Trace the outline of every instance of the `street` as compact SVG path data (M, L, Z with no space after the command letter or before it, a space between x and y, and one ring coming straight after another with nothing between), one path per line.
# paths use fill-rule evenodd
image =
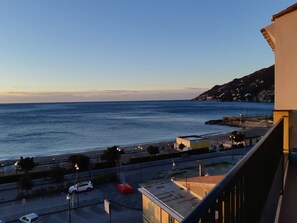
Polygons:
M95 186L92 191L79 193L79 207L77 207L77 199L75 194L70 203L66 198L68 194L62 193L34 198L29 198L21 200L14 200L17 193L16 187L16 183L4 184L0 184L1 197L0 208L0 219L9 222L17 222L16 220L23 215L32 212L34 212L41 216L45 223L61 222L82 223L109 222L110 216L104 210L103 200L108 199L111 203L112 222L142 222L142 204L141 195L138 191L139 185L143 181L154 179L168 178L172 177L173 170L175 174L182 170L191 168L196 172L197 160L203 160L204 164L226 162L235 163L247 152L246 148L241 150L235 150L184 157L174 159L174 171L173 166L172 159L144 163L124 166L107 169L92 171L91 175L93 177L99 174L108 173L116 170L121 177L121 181L129 182L134 187L134 193L130 194L121 194L116 187L117 182L106 183L99 186ZM42 180L38 180L33 184L41 185L35 187L44 187L50 183L47 178ZM89 173L79 173L80 180L89 178ZM64 177L68 179L74 179L74 173ZM72 207L69 214L69 208L72 204Z

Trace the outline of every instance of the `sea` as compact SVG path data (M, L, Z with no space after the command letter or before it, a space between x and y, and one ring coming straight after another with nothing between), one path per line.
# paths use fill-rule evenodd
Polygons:
M169 101L138 101L116 102L89 102L67 103L43 103L21 104L0 104L0 160L15 159L19 158L20 156L29 157L45 156L87 151L95 149L103 150L114 145L121 146L125 146L169 140L174 140L176 136L196 134L194 135L217 134L234 130L234 127L215 125L206 125L205 121L215 119L219 119L225 116L266 115L272 115L273 103L224 102L193 101L186 100L173 100Z

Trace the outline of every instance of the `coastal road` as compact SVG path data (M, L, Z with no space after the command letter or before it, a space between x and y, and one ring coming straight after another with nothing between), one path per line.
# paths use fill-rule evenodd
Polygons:
M119 193L116 188L116 183L111 183L100 186L96 186L95 189L87 193L80 193L79 198L81 204L86 204L84 209L78 208L83 213L90 213L85 216L92 216L92 210L99 210L98 212L102 219L106 219L106 215L104 215L103 206L103 200L108 199L112 200L117 210L114 214L120 218L120 214L134 212L135 216L141 217L141 196L137 189L142 181L154 179L166 178L170 178L173 172L172 167L172 159L124 166L102 170L91 171L93 176L104 173L117 172L121 175L121 179L125 178L126 181L132 184L136 191L130 197ZM16 193L16 183L9 184L1 184L0 187L1 200L0 205L0 219L5 216L5 220L13 221L25 213L34 211L40 214L52 213L49 215L44 215L47 220L43 222L65 222L65 214L67 218L68 201L66 199L66 194L57 194L49 196L44 196L36 198L30 198L25 200L15 200ZM247 148L240 150L234 150L184 157L174 159L175 165L175 172L187 168L198 166L197 160L203 160L205 164L220 162L236 162L247 152ZM39 187L50 186L56 186L45 179L33 182ZM79 174L80 180L85 179L89 177L89 172ZM69 174L66 179L75 179L75 174ZM94 215L94 218L99 219L99 216ZM79 222L84 223L78 216ZM141 222L134 219L133 222ZM98 221L84 221L87 222L96 222ZM64 220L59 221L60 217ZM81 213L77 211L72 213ZM107 222L104 220L99 222ZM130 215L127 215L128 220ZM72 223L76 222L73 219ZM57 215L57 217L52 217Z
M198 166L197 160L201 160L206 164L225 161L225 157L234 157L229 161L236 162L238 158L244 155L249 149L237 149L235 150L231 150L190 156L171 159L148 162L130 165L119 166L112 168L96 170L93 170L89 172L82 172L78 174L78 181L89 180L91 174L91 177L99 176L103 174L116 173L120 176L121 181L125 180L131 182L138 183L145 180L158 179L166 173L170 173L172 170L172 160L174 160L175 166L175 171L178 171L180 169ZM0 184L0 203L8 201L14 201L18 193L17 183L9 183L7 184ZM34 180L34 190L40 189L51 186L56 187L49 178ZM65 181L76 182L76 174L75 173L71 174L67 174L65 177Z

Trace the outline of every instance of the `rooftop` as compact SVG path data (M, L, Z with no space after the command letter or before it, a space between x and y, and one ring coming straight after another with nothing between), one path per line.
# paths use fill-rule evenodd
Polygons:
M146 183L141 184L141 188L138 188L140 192L145 195L172 216L179 221L183 220L187 216L191 213L196 206L200 203L200 200L196 197L182 188L178 186L174 183L170 181L151 181Z
M205 139L203 137L196 135L190 135L186 136L180 136L177 138L186 139L190 141L199 141Z
M281 11L281 12L278 13L272 16L271 20L274 21L276 21L274 20L283 16L296 10L297 10L297 3L294 4L286 9Z
M226 175L216 175L214 176L200 176L189 178L187 178L187 182L199 183L206 184L216 184L220 182L224 177Z

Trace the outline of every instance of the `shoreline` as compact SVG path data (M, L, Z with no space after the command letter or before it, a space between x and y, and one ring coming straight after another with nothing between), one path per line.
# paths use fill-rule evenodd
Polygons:
M79 150L68 153L57 154L53 155L35 156L28 156L33 157L35 162L43 163L47 163L58 164L61 162L65 162L70 155L78 154L82 154L87 156L91 159L100 159L100 154L109 147L97 147L99 148L87 149ZM146 148L151 145L159 147L160 154L165 153L172 153L177 151L173 149L173 144L175 141L175 137L174 139L160 140L149 142L131 144L120 146L124 151L124 155L129 155L141 153L147 153ZM201 136L210 140L210 141L217 142L224 141L228 140L229 136L232 131L223 131L219 132L211 133L200 135ZM248 134L249 133L256 133L260 135L264 135L268 131L270 127L241 127L243 128L238 127L237 131L243 131ZM12 165L20 158L10 159L6 159L0 160L0 163L5 166Z
M45 158L51 157L55 159L56 161L56 157L58 158L62 156L69 156L75 154L90 154L94 156L93 154L97 153L97 156L103 152L105 150L110 147L114 146L114 144L112 145L99 147L81 148L58 152L47 153L41 154L37 154L26 156L27 155L18 155L18 157L10 156L12 157L2 158L0 156L0 165L2 162L5 166L8 163L13 163L20 159L21 156L24 157L33 157L35 161L36 160L42 160ZM157 145L155 146L162 145L158 147L160 147L160 150L163 145L165 147L166 145L171 144L175 142L177 135L175 138L169 139L169 138L150 141L146 141L133 143L128 143L123 145L119 145L115 144L117 146L124 149L125 150L131 151L139 146L146 147L150 145ZM225 130L214 132L199 134L199 136L204 137L210 137L218 135L227 134L232 132L232 131L240 129L241 128L232 127L235 129L229 130ZM231 126L226 126L229 127ZM190 134L193 135L195 134Z

